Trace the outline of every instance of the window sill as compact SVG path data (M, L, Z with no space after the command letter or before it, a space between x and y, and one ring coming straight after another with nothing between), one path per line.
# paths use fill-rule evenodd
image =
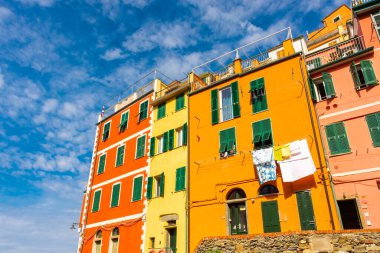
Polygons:
M178 112L183 110L187 107L182 107L184 108L181 108L177 110L174 111L177 112Z
M374 83L376 84L362 84L361 86L355 87L355 90L358 91L363 90L379 85L379 83Z
M124 165L124 162L123 164L117 165L115 165L115 168L122 167L120 166Z
M135 160L145 157L145 153L143 156L135 157Z
M174 193L182 192L186 191L186 188L182 189L179 190L173 192L176 192Z
M348 152L341 153L335 154L330 154L329 157L335 157L343 155L351 154L354 152L350 151Z
M138 122L139 123L140 123L145 120L149 118L147 117L143 119L139 119Z
M215 125L227 122L231 121L237 118L240 118L240 116L236 117L234 119L234 117L230 119L222 121L220 121L217 123L212 125Z
M110 206L110 208L115 208L120 206L118 205L116 206Z
M100 173L97 173L97 176L104 174L104 171Z
M269 111L268 107L267 109L262 110L257 112L254 112L250 115L256 115L263 112Z
M143 199L139 199L137 200L133 200L131 201L132 203L137 202L142 200Z
M156 121L160 120L167 117L167 115L163 116L159 118L156 119Z

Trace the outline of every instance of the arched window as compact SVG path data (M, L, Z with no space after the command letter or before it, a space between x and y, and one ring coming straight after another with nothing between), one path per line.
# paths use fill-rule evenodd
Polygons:
M245 192L241 189L236 189L232 190L229 194L228 193L227 200L231 200L245 198L246 196Z
M276 186L268 184L269 185L266 185L262 186L259 190L259 195L266 195L275 194L279 193L278 188Z
M102 238L102 231L100 230L98 230L95 235L92 251L92 253L99 253L101 252Z
M119 228L117 227L112 230L110 241L111 240L110 244L109 253L117 253L118 251L119 235Z

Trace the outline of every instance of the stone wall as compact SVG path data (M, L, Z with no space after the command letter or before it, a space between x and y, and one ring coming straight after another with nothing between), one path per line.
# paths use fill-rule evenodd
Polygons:
M260 253L266 252L297 253L332 252L340 253L353 252L363 253L365 252L372 253L380 253L380 230L344 230L342 231L318 231L296 232L277 233L254 235L215 237L205 238L200 242L195 252L200 253Z

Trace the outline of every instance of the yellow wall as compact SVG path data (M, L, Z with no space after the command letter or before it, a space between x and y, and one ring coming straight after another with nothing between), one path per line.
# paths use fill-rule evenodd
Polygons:
M301 56L295 55L285 60L277 63L221 83L190 95L189 99L190 107L189 113L190 149L189 163L190 169L190 185L189 196L190 214L189 221L190 229L189 240L191 253L203 237L229 235L228 218L228 209L226 201L227 194L234 188L240 188L244 190L247 196L246 205L249 234L263 233L261 206L261 201L277 200L280 219L281 231L294 231L301 230L297 207L295 192L310 189L313 203L317 227L320 230L332 228L325 193L321 179L321 166L326 170L320 137L314 138L306 96L309 91L303 87L308 85L303 82L299 63ZM278 179L275 183L279 190L280 194L266 197L258 195L259 183L250 152L253 148L252 139L252 123L267 118L271 118L274 145L279 145L306 138L311 148L311 152L317 171L314 175L291 183L283 184L279 168L277 168ZM212 125L211 120L211 90L220 89L229 85L234 81L238 81L241 116L232 120ZM250 99L250 81L264 77L268 106L268 110L253 114ZM219 131L236 126L236 138L237 154L226 159L219 159ZM318 160L316 142L318 142L323 161L321 165ZM333 204L334 219L338 218ZM312 116L316 124L314 110ZM328 196L332 196L330 189Z
M150 237L155 237L155 249L161 249L166 247L167 233L166 228L168 224L160 219L161 216L171 214L178 214L178 220L176 221L177 233L177 252L186 252L185 248L186 244L186 211L185 207L186 201L186 190L175 192L176 173L176 169L182 167L187 166L187 146L176 147L177 137L175 134L174 145L174 149L157 155L157 139L156 141L155 156L150 159L150 167L149 176L157 176L164 172L165 176L164 197L154 197L148 201L146 219L145 246L144 252L149 252L151 249ZM181 127L187 122L188 116L188 108L187 106L188 100L186 91L185 96L185 107L181 110L175 112L176 96L166 101L166 117L157 120L157 106L154 107L153 114L153 121L152 136L158 136L171 129L175 129ZM155 191L153 189L153 197Z

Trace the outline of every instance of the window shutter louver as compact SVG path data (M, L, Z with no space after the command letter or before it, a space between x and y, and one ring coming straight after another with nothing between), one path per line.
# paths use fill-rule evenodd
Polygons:
M99 160L98 170L97 174L102 174L104 172L105 164L106 155L102 155Z
M119 205L119 198L120 188L120 184L117 184L113 186L112 192L111 203L111 207L114 207Z
M185 174L186 170L185 167L181 167L176 170L176 178L175 191L179 191L185 189Z
M183 142L183 145L187 145L187 131L188 133L187 128L187 124L186 122L183 126L183 129L182 134L183 134L182 138Z
M231 84L232 97L233 113L233 118L240 117L240 110L239 99L239 95L238 82L235 82Z
M101 191L96 191L94 194L93 201L92 212L96 212L99 211L100 205Z
M169 151L168 150L168 143L169 135L168 137L169 133L167 132L165 132L163 136L163 152Z
M119 166L123 164L124 154L125 146L122 146L118 148L117 151L116 166Z
M347 137L345 128L343 123L342 122L340 123L335 124L335 129L338 141L338 145L341 153L345 153L350 151L350 149Z
M169 140L168 149L171 150L174 148L174 129L170 129L172 130L169 130L169 132L168 136Z
M212 90L211 93L211 98L212 120L212 125L217 124L219 121L219 115L218 98L218 90Z
M164 192L165 178L164 173L161 174L160 189L160 196L162 197L164 196Z
M184 108L184 94L182 94L176 97L176 111L180 110L180 109Z
M132 201L134 201L141 200L142 186L142 178L144 177L138 177L134 179L133 190L133 194Z
M108 139L110 130L110 124L109 122L105 124L104 127L103 132L102 141L106 141L104 140Z
M316 101L316 95L314 87L314 84L310 76L308 78L309 83L309 87L312 100L315 101Z
M366 118L367 123L370 133L373 143L373 144L375 147L379 147L380 145L380 113L376 113L376 114L367 115Z
M228 138L227 136L228 141L227 142L228 146L227 149L228 151L232 150L237 147L234 147L236 143L235 133L235 129L233 128L226 130L227 132Z
M361 66L365 81L367 85L373 85L377 84L377 81L375 73L372 66L372 62L367 60L364 60L360 62Z
M331 76L331 74L323 72L322 74L322 78L325 85L326 94L328 98L334 97L335 96L335 92L332 79Z
M356 89L359 89L361 85L360 80L356 66L355 62L351 62L353 63L350 66L350 70L353 80L354 84Z
M147 199L151 199L152 197L152 191L153 181L153 177L148 177L147 186L147 194L146 192L147 196Z
M335 131L335 126L333 125L329 125L325 127L327 140L328 140L328 144L330 151L330 152L332 155L340 153L339 152L338 143L337 143Z
M227 144L228 138L227 131L225 130L221 131L220 132L220 147L219 151L220 153L222 152L226 152L227 150Z
M155 137L151 137L150 142L150 152L149 150L150 154L150 157L153 157L155 154Z

